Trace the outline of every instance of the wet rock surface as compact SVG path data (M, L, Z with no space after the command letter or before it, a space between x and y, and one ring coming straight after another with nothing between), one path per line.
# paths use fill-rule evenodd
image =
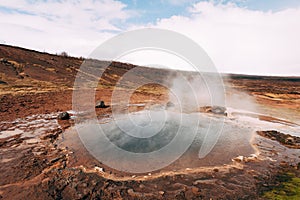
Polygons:
M14 199L24 199L27 195L34 199L208 199L212 197L218 199L256 199L260 197L260 193L268 190L274 184L272 177L276 176L283 165L283 159L289 167L296 160L296 156L290 158L290 162L285 156L289 156L293 153L283 151L280 145L273 145L273 141L263 137L256 140L255 144L262 153L257 157L244 157L239 160L234 160L232 164L221 166L175 170L159 171L147 174L131 174L115 171L95 160L81 149L74 149L72 145L63 142L67 139L69 132L64 130L73 124L68 121L56 121L57 112L50 115L40 115L30 116L24 119L18 119L18 123L8 122L2 123L1 131L15 130L16 126L22 131L1 139L0 152L1 161L0 170L0 194L3 199L11 199L13 194ZM75 143L81 143L78 139ZM36 138L36 141L29 141Z
M0 80L0 84L7 84L7 82Z
M257 133L261 136L274 140L278 141L281 144L289 148L291 148L300 149L300 137L289 135L291 134L287 134L281 133L277 131L273 130L268 130L270 131L258 131Z
M211 113L221 115L226 115L224 116L228 115L226 113L226 108L221 106L203 106L205 107L200 107L199 111L202 112L207 113Z
M173 102L169 101L168 103L167 101L166 108L171 108L175 107L175 104Z
M70 119L70 114L67 112L63 112L59 114L57 118L60 120L66 120Z
M105 105L104 101L102 101L98 102L95 106L95 108L107 108L110 106Z

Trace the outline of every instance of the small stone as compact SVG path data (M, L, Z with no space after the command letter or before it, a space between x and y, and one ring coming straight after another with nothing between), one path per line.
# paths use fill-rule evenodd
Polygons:
M104 172L104 169L97 166L93 168L96 170L94 171L103 172Z
M207 113L211 113L221 115L225 115L225 116L227 115L226 110L226 108L221 106L203 106L205 107L200 107L199 111L202 112Z
M257 158L258 156L255 154L251 154L249 155L253 158Z
M97 103L95 107L98 108L106 108L110 106L105 105L104 101L101 101Z
M215 172L219 172L219 169L215 168L212 170Z
M199 189L198 188L193 186L192 188L192 192L195 196L196 195L199 193Z
M285 141L286 144L288 144L292 145L294 142L294 138L290 137L287 137Z
M226 108L221 106L212 106L211 111L212 113L217 114L225 115L226 112Z
M61 158L62 157L57 157L55 158L51 160L50 159L50 163L54 163L60 160Z
M63 112L59 114L57 118L60 120L66 120L70 119L70 116L68 112Z
M127 190L127 191L130 196L134 196L134 190L130 188L130 189Z
M232 161L241 162L245 159L244 158L243 156L239 156L237 157L232 159Z
M2 84L7 85L7 82L0 80L0 84Z
M253 162L258 160L257 155L256 154L252 154L248 157L244 157L244 161L247 163L248 162Z
M168 103L167 101L166 107L168 108L175 107L175 104L173 102L169 101Z
M34 138L26 140L26 143L30 145L32 144L36 144L40 141L37 139Z
M34 152L32 153L36 156L39 156L45 153L43 152Z
M288 163L285 161L281 161L280 164L281 167L288 167Z

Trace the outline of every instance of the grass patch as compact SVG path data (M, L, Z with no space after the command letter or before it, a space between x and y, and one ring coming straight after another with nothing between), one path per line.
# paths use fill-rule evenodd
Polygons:
M278 180L279 182L278 186L275 186L272 190L268 191L263 194L263 197L267 199L278 200L299 200L300 198L300 178L295 176L295 174L293 173L286 173L278 176Z

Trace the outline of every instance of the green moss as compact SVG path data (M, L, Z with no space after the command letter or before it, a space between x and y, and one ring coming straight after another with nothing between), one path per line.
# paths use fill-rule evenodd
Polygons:
M279 186L274 187L271 191L268 191L263 194L263 197L267 199L278 200L299 200L300 198L300 178L296 177L295 176L294 174L290 173L285 173L287 174L282 174L279 178L280 182Z

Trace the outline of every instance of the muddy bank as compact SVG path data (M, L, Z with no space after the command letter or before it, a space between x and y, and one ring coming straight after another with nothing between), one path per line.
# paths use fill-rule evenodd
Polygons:
M113 170L96 160L80 148L76 149L73 145L60 143L68 137L74 137L62 128L63 124L59 122L56 129L49 131L34 131L39 135L35 137L21 133L1 139L0 154L1 159L0 172L0 194L3 199L23 199L29 195L32 199L108 199L117 198L121 199L208 199L212 198L221 199L259 199L263 192L273 187L274 183L272 180L282 166L283 161L289 166L298 160L299 153L292 149L288 151L276 142L260 136L254 140L254 144L260 152L257 158L247 159L235 159L226 165L201 168L190 168L172 169L139 175L140 174L129 174ZM80 144L80 140L74 141L75 144Z
M180 159L164 169L142 174L125 173L111 168L93 158L82 144L76 132L72 131L73 119L67 120L57 120L57 116L62 112L54 112L49 114L37 114L9 121L9 120L1 122L0 155L1 159L0 172L0 194L3 199L23 199L29 195L33 199L132 199L208 199L212 198L221 199L259 199L267 191L271 190L274 186L273 177L277 175L284 166L283 164L295 166L300 162L299 149L288 148L268 138L250 131L255 127L263 128L263 123L275 123L277 122L252 121L260 119L248 119L242 124L238 115L233 117L215 115L216 119L224 118L227 123L232 125L223 127L227 130L210 155L203 160L197 160L198 146L194 154L185 155ZM110 116L111 108L105 108L97 111L100 122L108 123L105 117ZM243 146L248 145L252 148L244 150L237 145ZM255 150L255 156L250 156L253 152L252 145ZM138 105L130 104L127 109L132 107ZM215 117L210 112L207 117Z
M291 140L280 134L270 135L265 134L271 127L282 133L297 132L299 123L295 120L299 119L299 92L300 84L299 78L289 79L235 76L229 82L228 87L232 87L238 90L247 91L258 101L263 111L272 117L264 118L255 115L243 116L247 121L239 131L233 132L234 128L240 126L238 113L232 116L226 116L223 109L204 109L211 114L219 113L218 117L225 117L233 126L225 127L228 134L223 136L210 156L200 161L197 156L199 148L195 148L194 154L184 156L176 162L162 170L141 174L126 173L111 168L93 158L85 148L76 133L72 132L73 119L62 121L57 120L57 116L63 111L70 111L72 107L72 92L73 82L83 59L59 56L31 51L24 49L0 45L0 58L5 58L5 62L0 62L0 163L0 198L5 199L66 199L258 199L263 198L264 193L272 190L280 184L276 178L282 173L293 173L299 177L300 150L286 146ZM137 112L156 103L166 104L168 100L167 90L156 85L149 85L141 88L131 96L129 108L119 108L123 111ZM105 101L109 106L114 85L126 72L136 66L119 63L108 68L96 91L95 101ZM164 80L169 72L165 70L143 68L144 72L133 78L133 82L138 82L147 77L153 77L159 81ZM96 113L101 123L107 123L102 118L111 117L112 111L110 107L105 109L97 108ZM256 130L264 132L263 136L255 133ZM288 120L277 120L277 117ZM116 164L121 160L115 159ZM277 143L282 140L286 143ZM254 149L256 154L251 155ZM285 123L289 121L295 123ZM294 126L292 130L290 125Z
M44 92L40 93L36 92L35 93L19 94L14 95L10 94L0 96L0 121L12 121L18 118L24 118L36 114L48 114L61 111L67 110L71 110L72 100L71 101L72 95L72 91L65 90L63 91Z
M281 133L280 132L273 130L269 130L271 131L257 131L258 135L274 140L278 141L281 144L289 148L291 148L300 149L300 137L289 135L291 134L287 134Z

